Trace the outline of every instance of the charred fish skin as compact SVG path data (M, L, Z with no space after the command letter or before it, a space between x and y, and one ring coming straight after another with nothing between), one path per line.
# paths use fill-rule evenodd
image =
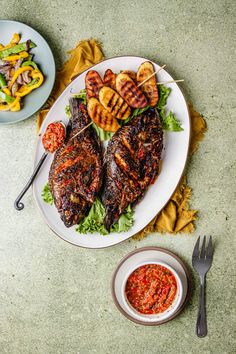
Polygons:
M161 122L158 114L155 109L150 109L141 115L134 118L129 123L118 130L109 141L105 157L104 176L104 184L103 188L102 201L105 208L106 214L104 222L105 227L109 230L129 204L134 205L138 202L145 192L149 185L154 183L159 173L159 165L161 158L161 154L163 147L163 132Z
M53 195L55 205L65 226L69 227L78 223L86 216L100 191L102 183L102 150L101 145L96 133L92 127L89 127L76 137L71 139L77 132L90 123L90 119L87 113L86 107L79 98L71 98L69 102L71 114L71 121L68 126L66 140L60 149L55 153L49 174L49 187Z

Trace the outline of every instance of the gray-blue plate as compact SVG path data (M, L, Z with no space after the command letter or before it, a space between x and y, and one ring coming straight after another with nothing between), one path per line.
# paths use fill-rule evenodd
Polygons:
M14 123L21 121L31 116L41 108L48 98L52 90L54 84L56 71L54 58L51 50L45 39L35 30L27 25L19 22L6 20L0 20L0 42L5 45L9 42L13 34L17 33L21 34L21 43L29 39L33 41L38 46L30 51L34 55L34 59L37 64L44 75L45 80L41 87L33 91L21 100L23 104L21 110L17 112L4 111L0 111L0 125Z

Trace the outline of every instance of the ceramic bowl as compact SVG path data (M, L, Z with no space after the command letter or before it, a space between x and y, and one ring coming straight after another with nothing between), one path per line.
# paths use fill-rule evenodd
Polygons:
M39 66L43 74L45 79L42 85L38 89L34 90L28 95L23 98L21 110L16 112L6 111L1 111L0 116L0 125L16 123L25 119L31 116L41 108L47 100L53 88L55 78L56 70L54 58L51 50L45 39L35 30L29 26L17 21L5 20L0 20L0 25L1 43L6 44L11 38L14 33L19 33L21 36L21 43L29 39L33 41L38 47L33 48L31 52L34 56L34 60Z
M160 321L165 320L171 317L176 311L178 309L183 297L183 287L182 282L178 274L174 269L174 268L169 265L166 263L158 261L149 261L151 262L147 262L137 265L139 266L135 265L132 270L132 267L126 276L123 283L122 290L123 300L127 308L127 311L131 311L132 313L140 318L140 320L149 321L149 320L154 321ZM177 290L175 298L173 302L170 307L163 312L158 314L145 315L140 313L132 307L127 298L125 292L127 281L129 277L134 271L140 267L146 265L150 265L148 264L153 264L160 265L170 270L174 276L176 280L177 284Z
M120 261L115 270L112 277L111 288L112 296L115 304L119 311L127 318L139 324L146 325L159 325L167 322L175 318L183 309L187 302L189 294L189 273L183 261L175 254L165 249L158 247L145 247L136 250L128 254ZM177 282L177 293L175 299L170 307L164 312L160 314L146 315L140 313L133 308L129 302L125 294L125 288L128 278L132 273L133 271L141 266L147 264L159 264L169 269L175 277Z

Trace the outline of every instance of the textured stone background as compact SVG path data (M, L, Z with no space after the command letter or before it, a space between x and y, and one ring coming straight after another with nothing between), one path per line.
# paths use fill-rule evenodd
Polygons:
M103 42L105 55L109 57L124 54L143 55L162 64L166 63L169 71L174 77L186 79L183 88L186 96L206 118L209 130L198 151L189 162L188 180L193 190L192 207L200 210L196 231L193 235L169 236L152 235L140 242L128 241L106 250L87 250L74 247L56 237L45 225L34 203L31 192L25 198L26 209L20 213L14 210L13 202L31 172L36 138L35 128L36 116L16 125L0 127L1 148L0 153L0 283L0 352L12 354L91 353L107 354L202 353L235 353L235 209L235 78L235 23L236 7L234 1L183 1L114 1L106 0L94 1L66 0L12 1L2 0L0 18L19 20L32 26L44 36L52 47L58 66L66 59L66 51L75 46L79 40L94 37ZM137 247L152 245L166 247L181 256L191 268L191 254L197 235L213 235L215 247L214 263L207 277L207 305L209 336L199 340L194 333L198 301L198 279L192 274L193 282L192 295L189 303L181 315L171 322L159 327L143 327L126 320L116 309L110 296L110 280L112 272L120 258Z

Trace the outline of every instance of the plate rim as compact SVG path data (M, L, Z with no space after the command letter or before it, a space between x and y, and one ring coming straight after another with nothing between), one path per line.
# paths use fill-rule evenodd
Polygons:
M111 293L113 301L116 307L126 318L135 323L140 325L149 326L158 326L166 323L172 320L176 317L182 312L188 301L190 297L191 279L190 272L185 264L181 258L171 251L161 247L155 246L146 246L134 250L125 255L118 263L113 271L111 279ZM135 318L128 314L120 305L117 299L115 292L115 284L116 276L120 268L126 260L130 258L135 254L140 253L144 251L151 251L149 250L159 251L167 254L171 256L177 260L182 266L186 276L187 282L187 290L185 298L182 304L178 310L174 314L168 318L161 321L151 322L146 322Z
M93 249L97 250L112 247L122 243L133 237L136 233L125 239L118 242L114 244L109 245L100 247L96 247L82 246L74 243L64 238L55 231L52 228L49 224L40 207L37 201L35 184L33 182L32 186L34 201L36 204L44 221L52 232L58 237L62 240L74 246L86 249ZM159 212L160 213L165 207L167 205L177 189L179 184L183 177L185 172L188 160L192 133L192 125L190 117L190 112L189 107L184 94L178 83L176 83L182 95L187 109L189 126L188 145L186 157L184 166L180 177L170 197L167 201L163 207ZM159 65L159 64L154 61L149 59L142 56L127 54L129 55L119 55L107 58L106 58L84 70L82 72L75 76L73 80L69 83L56 100L50 108L49 111L57 102L63 94L66 88L72 84L74 80L88 70L101 63L115 58L132 57L141 59L145 59ZM36 164L37 144L36 146L34 156L34 167ZM38 138L42 133L42 124L38 133ZM157 213L154 218L145 225L139 232L140 232L155 218Z
M56 76L56 65L54 56L52 51L47 41L41 33L40 33L35 29L29 25L21 21L4 19L0 19L0 24L3 22L11 22L15 23L22 24L35 32L42 38L48 48L49 52L51 53L54 65L53 68L53 72L51 75L53 76L52 85L52 86L48 95L47 96L47 97L43 102L41 106L34 112L30 114L25 114L27 115L21 118L16 121L2 122L0 122L0 125L5 125L3 126L14 124L16 124L25 120L32 116L40 110L44 105L46 103L52 92L55 84Z

